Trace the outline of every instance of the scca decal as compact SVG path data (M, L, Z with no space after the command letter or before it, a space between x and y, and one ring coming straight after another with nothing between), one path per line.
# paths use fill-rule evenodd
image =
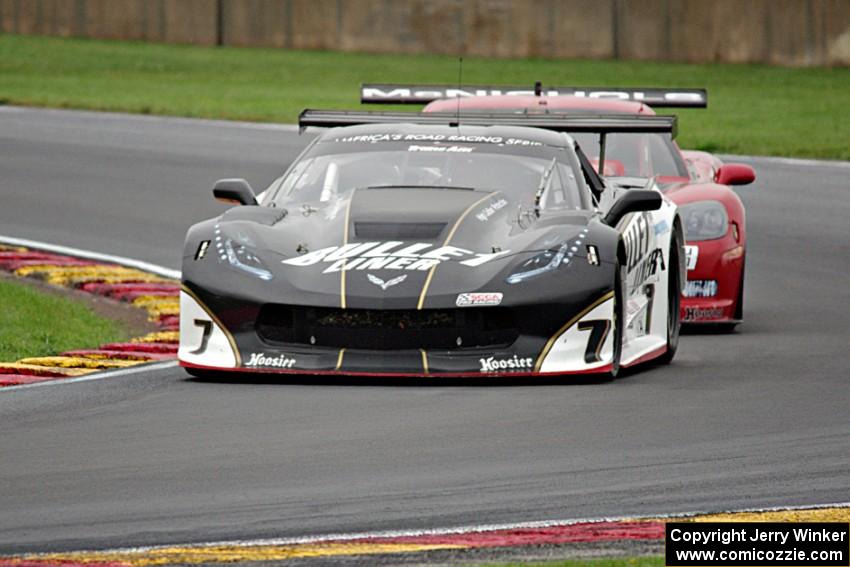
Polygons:
M330 273L351 270L415 270L426 271L443 262L458 258L460 264L470 267L477 267L501 256L508 254L509 250L490 253L475 253L470 250L452 246L443 246L435 248L433 244L427 243L408 244L399 241L377 242L356 243L324 248L301 256L282 261L283 264L304 267L322 263L331 264L321 273Z
M499 305L503 299L503 294L499 292L478 292L474 293L463 293L458 295L456 299L456 306L460 307L471 306L492 306Z

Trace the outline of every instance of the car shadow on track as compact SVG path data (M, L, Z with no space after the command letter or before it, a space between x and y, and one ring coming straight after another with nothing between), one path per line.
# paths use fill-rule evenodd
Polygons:
M681 330L681 335L693 336L708 335L734 335L738 333L738 324L719 323L717 324L683 324Z
M609 379L589 376L541 377L528 377L492 376L452 378L434 376L424 377L338 376L322 376L303 374L242 374L230 372L206 375L202 377L186 376L185 381L201 384L276 385L301 385L358 387L371 386L399 388L420 387L480 387L495 388L541 386L580 386L603 385L618 381L635 373L623 370L615 381Z

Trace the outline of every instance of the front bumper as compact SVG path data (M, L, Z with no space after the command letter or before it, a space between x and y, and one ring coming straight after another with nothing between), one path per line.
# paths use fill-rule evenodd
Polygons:
M720 239L687 243L686 247L696 248L696 261L691 260L687 272L688 282L705 282L702 288L712 288L712 293L708 296L698 294L692 297L684 296L681 303L681 319L684 324L696 324L736 323L740 322L739 302L745 258L744 245L737 243L730 235Z
M207 370L261 373L404 377L409 376L441 376L450 377L560 375L605 373L610 371L613 354L613 332L601 338L588 330L582 322L613 318L613 294L609 291L596 292L575 307L562 309L555 325L553 317L538 316L522 323L517 337L509 344L496 347L441 349L412 348L392 350L376 350L303 344L280 344L264 340L256 325L260 306L241 301L216 297L200 289L184 286L181 297L180 347L178 356L182 367ZM592 333L597 343L589 344ZM551 306L540 310L553 311Z

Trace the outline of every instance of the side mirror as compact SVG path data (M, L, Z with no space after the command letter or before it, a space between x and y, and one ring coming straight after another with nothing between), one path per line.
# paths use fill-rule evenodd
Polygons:
M257 205L258 203L254 193L251 187L245 179L223 179L217 181L213 189L213 195L219 201L230 204L241 205Z
M756 175L752 167L743 164L729 163L721 166L717 171L715 176L715 180L718 184L725 185L744 185L752 183L755 179Z
M620 197L612 206L603 219L606 224L614 226L627 214L635 212L658 210L662 204L662 197L659 192L651 190L643 190L633 189L625 192Z

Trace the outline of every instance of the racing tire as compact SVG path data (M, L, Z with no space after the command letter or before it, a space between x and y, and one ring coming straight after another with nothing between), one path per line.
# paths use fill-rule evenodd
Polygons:
M663 364L669 364L675 356L678 346L681 328L681 299L682 295L679 265L680 242L677 235L673 237L668 258L668 280L667 293L668 311L666 324L667 328L666 351L658 360Z

